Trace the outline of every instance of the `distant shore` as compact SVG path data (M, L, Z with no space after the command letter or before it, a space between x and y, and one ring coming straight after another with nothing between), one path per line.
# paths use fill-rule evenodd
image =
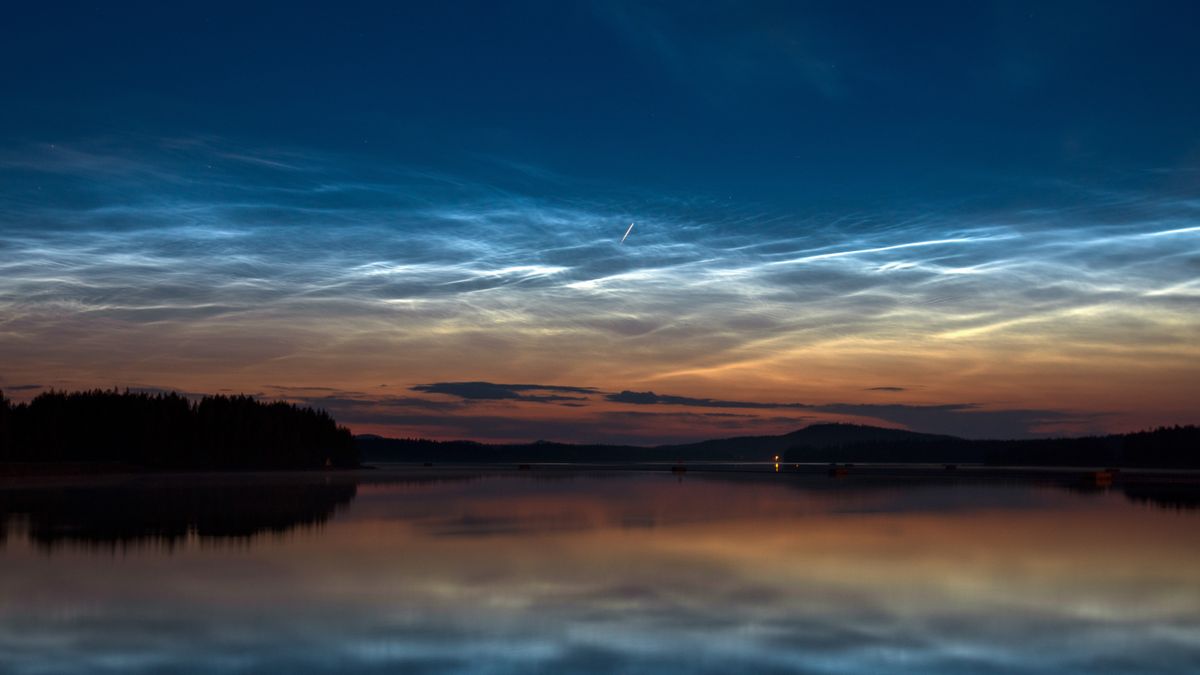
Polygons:
M1167 468L1083 466L1003 466L979 464L894 463L788 463L727 461L633 462L586 461L518 463L501 460L496 462L462 461L430 462L369 462L359 466L321 469L303 468L158 468L118 462L0 462L0 478L47 477L79 477L125 475L209 474L232 475L301 473L307 474L371 472L436 473L481 472L557 473L609 471L618 472L671 472L679 474L764 474L826 476L842 479L889 477L1006 480L1077 478L1083 480L1120 482L1167 481L1200 485L1200 470Z
M383 471L428 472L483 471L550 472L593 471L624 471L694 473L808 475L828 475L834 469L837 477L886 477L890 476L955 478L959 477L1007 479L1018 478L1093 476L1098 473L1109 474L1115 480L1173 479L1194 480L1200 485L1200 469L1189 469L1138 467L1108 467L1092 465L1070 466L1008 466L977 464L897 463L788 463L721 461L641 462L611 462L593 461L516 463L509 461L483 462L449 462L370 462L361 468Z

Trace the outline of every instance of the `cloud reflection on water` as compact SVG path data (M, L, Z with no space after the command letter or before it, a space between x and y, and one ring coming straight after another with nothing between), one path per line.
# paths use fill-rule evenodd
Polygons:
M261 539L235 549L185 545L174 550L127 548L118 556L77 548L57 548L49 557L11 536L0 556L4 600L0 617L0 668L11 672L178 669L187 672L388 670L425 671L826 672L1085 672L1104 667L1122 671L1179 669L1200 659L1200 604L1185 589L1197 587L1200 549L1189 536L1196 514L1147 509L1112 493L1083 494L1026 485L844 483L816 477L677 478L655 474L559 475L547 478L495 474L454 481L389 483L386 475L365 476L352 506L317 530Z

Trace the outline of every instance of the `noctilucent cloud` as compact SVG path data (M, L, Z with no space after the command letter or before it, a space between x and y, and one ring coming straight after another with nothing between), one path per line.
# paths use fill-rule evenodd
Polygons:
M1200 6L1192 2L1004 3L386 3L372 4L28 3L7 9L0 34L0 389L19 400L48 388L112 387L246 393L322 406L357 432L448 438L655 443L721 435L776 433L821 420L844 420L985 438L1110 431L1197 421L1200 396L1200 83Z

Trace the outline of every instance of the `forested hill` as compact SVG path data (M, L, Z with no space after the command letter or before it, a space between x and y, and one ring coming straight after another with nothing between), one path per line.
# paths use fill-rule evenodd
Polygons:
M973 440L954 438L876 440L836 445L799 444L786 452L784 462L974 462L994 465L1087 466L1113 466L1200 469L1200 427L1189 425L1157 428L1153 430L1100 436L1011 440Z
M358 466L358 451L350 431L339 425L325 412L281 402L265 403L248 396L206 396L194 401L174 392L157 394L98 390L82 392L44 392L28 403L14 404L0 395L0 462L89 462L120 463L159 469L297 469Z

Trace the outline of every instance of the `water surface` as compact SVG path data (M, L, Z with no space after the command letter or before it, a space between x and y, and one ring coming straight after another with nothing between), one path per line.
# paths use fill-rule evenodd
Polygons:
M0 493L0 672L612 672L1026 672L1195 672L1200 666L1200 519L1188 490L1118 485L1104 489L1038 482L803 475L539 471L485 472L408 469L344 474L142 477L10 481Z

